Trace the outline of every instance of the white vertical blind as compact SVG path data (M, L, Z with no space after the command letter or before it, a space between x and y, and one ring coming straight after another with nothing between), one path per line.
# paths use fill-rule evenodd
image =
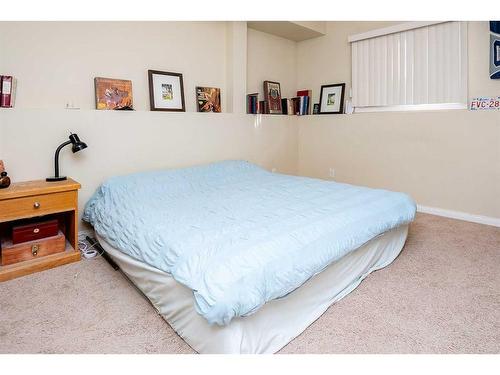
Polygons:
M371 107L406 106L428 104L467 104L467 22L444 22L404 31L358 40L352 42L352 75L353 103L356 108Z

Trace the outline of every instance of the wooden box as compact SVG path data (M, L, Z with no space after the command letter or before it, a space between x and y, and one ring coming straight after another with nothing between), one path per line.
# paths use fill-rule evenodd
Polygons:
M34 259L57 253L64 252L66 247L66 240L64 235L60 230L57 235L39 240L31 241L18 244L13 244L11 240L3 239L1 245L1 265L3 266Z
M57 219L52 219L54 220L41 221L20 225L13 226L12 231L12 241L13 245L25 242L38 240L49 237L57 236L59 229L59 224Z

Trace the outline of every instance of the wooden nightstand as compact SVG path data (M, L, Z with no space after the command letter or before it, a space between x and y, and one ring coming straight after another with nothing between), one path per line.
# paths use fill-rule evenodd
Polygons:
M0 267L0 282L80 260L80 253L78 249L78 189L82 186L77 182L68 178L67 180L58 182L47 182L43 180L14 183L6 189L0 189L0 235L5 235L12 223L18 220L39 217L56 217L64 223L66 242L66 251L37 258L34 254L33 259Z

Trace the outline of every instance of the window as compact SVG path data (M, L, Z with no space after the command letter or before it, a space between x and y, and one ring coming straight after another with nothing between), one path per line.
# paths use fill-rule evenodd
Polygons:
M412 22L349 37L352 50L352 86L353 104L357 112L370 111L467 108L467 22Z

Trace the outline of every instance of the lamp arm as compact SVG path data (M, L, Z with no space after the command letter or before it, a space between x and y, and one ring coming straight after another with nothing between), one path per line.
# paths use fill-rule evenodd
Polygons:
M72 143L70 142L72 141L67 141L63 143L56 149L54 161L55 169L55 177L59 177L59 154L62 148Z

